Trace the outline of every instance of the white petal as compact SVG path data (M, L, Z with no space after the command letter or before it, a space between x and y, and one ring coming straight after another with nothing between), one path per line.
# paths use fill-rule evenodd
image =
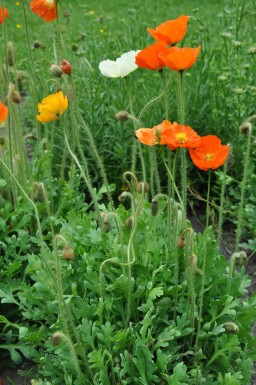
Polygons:
M113 78L120 77L120 73L119 68L116 62L117 61L108 60L104 60L99 63L99 69L102 74L103 75L107 77Z
M135 62L135 59L136 55L141 51L139 50L135 51L130 51L121 55L121 57L116 60L116 62L119 67L120 76L123 77L127 76L128 75L132 72L138 68L138 67Z

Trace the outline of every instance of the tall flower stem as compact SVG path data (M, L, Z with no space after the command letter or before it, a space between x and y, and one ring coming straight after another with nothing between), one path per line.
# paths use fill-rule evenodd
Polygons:
M165 104L165 118L168 119L169 111L168 100L167 87L167 83L162 69L160 72L159 70L162 79L163 85L163 92Z
M92 133L90 129L87 125L83 119L79 110L79 106L78 106L75 93L75 89L73 80L71 75L71 82L72 88L74 95L73 94L74 102L73 100L75 114L78 122L82 127L87 138L90 146L90 149L96 160L99 170L101 177L106 188L106 192L107 196L110 206L111 211L115 211L114 210L111 194L109 189L109 185L107 177L104 166L97 149Z
M244 203L244 198L249 167L250 151L251 147L252 135L252 124L248 122L248 132L247 147L244 164L244 169L243 178L241 184L241 191L239 208L238 217L235 247L235 252L237 252L239 247L239 243L241 235L241 226L242 218Z
M141 163L143 178L144 181L146 181L146 173L144 160L143 156L140 142L139 142L136 140L134 140L132 151L132 162L131 171L132 173L136 173L136 167L137 151L137 147L139 147L139 155ZM131 115L134 116L133 105L130 83L128 77L125 77L127 88L128 95L129 101L129 107ZM137 129L135 122L133 119L133 123L134 131Z
M66 133L64 133L65 142L69 152L71 156L77 165L85 182L89 192L92 198L98 221L99 221L101 227L102 221L98 205L97 197L94 190L83 169L79 161L76 156L71 149Z
M224 165L223 177L222 181L221 190L221 197L220 202L219 217L218 226L217 245L219 249L220 247L221 240L222 234L223 214L224 209L225 193L226 182L227 170L227 160Z
M203 303L204 298L205 280L206 266L208 247L208 235L209 217L210 203L209 205L210 197L211 173L211 170L209 168L208 173L208 181L206 211L206 223L205 227L206 231L204 246L203 260L202 273L201 289L200 291L199 304L198 325L196 338L195 347L195 353L199 352L198 351L198 344L202 321Z
M180 70L179 73L178 94L178 110L179 124L184 126L185 122L185 108L184 87L184 71ZM183 205L185 210L185 214L186 214L187 194L187 183L186 185L187 177L187 167L186 154L186 150L183 148L181 148L181 164L182 186L182 195Z

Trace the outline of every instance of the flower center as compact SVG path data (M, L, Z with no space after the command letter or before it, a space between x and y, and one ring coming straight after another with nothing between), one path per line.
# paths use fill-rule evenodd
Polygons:
M206 154L204 158L206 161L209 161L213 159L213 153L208 153L210 154Z
M181 144L185 143L187 140L187 135L184 133L177 133L176 136L178 143Z

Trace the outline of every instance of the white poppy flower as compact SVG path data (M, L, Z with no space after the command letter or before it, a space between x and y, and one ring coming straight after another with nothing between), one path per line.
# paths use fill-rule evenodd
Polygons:
M136 70L138 66L135 62L135 59L136 55L141 51L139 50L135 51L130 51L121 55L122 56L118 58L114 61L108 59L108 60L101 61L99 64L99 69L102 74L103 75L107 77L113 78L120 77L125 77L135 70Z

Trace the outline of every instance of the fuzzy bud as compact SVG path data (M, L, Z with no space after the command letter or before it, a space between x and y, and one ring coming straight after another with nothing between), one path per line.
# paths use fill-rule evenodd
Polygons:
M177 243L177 247L180 248L184 248L186 243L186 239L185 239L184 235L181 235L178 239Z
M69 245L65 245L62 250L62 255L65 260L73 260L75 255L74 254L74 249Z
M249 122L247 121L243 123L239 128L240 133L244 135L248 135L252 130L252 124Z
M49 71L53 76L57 77L61 77L63 73L63 72L60 66L56 65L57 64L52 64L50 67Z
M125 224L127 228L131 230L133 228L134 222L134 218L132 217L130 217L126 219Z
M40 48L41 46L40 42L36 41L33 43L33 47L36 49Z
M157 215L159 206L158 201L152 201L151 204L151 212L152 216L156 216Z
M66 338L64 334L63 336L63 334L59 332L55 332L51 337L51 344L54 346L58 346L64 338L65 340Z
M108 233L111 229L112 228L111 224L107 221L104 221L102 225L102 230L104 233Z
M18 91L14 90L13 90L11 94L11 99L14 103L18 104L20 103L22 99L20 93Z
M135 189L135 191L139 193L144 193L149 192L150 188L149 184L147 183L149 182L144 181L140 181L136 184Z
M16 61L16 49L13 44L12 42L8 42L7 45L7 59L9 66L14 66Z
M224 324L224 328L226 333L233 334L235 334L239 332L239 327L233 322L228 322Z
M4 137L0 136L0 146L3 146L5 144L5 140Z
M125 121L129 119L129 113L126 111L119 111L115 114L115 118L119 121Z
M71 75L72 71L72 67L71 63L64 59L62 59L61 64L61 66L60 66L63 73L68 74L66 75Z
M45 193L45 191L42 183L34 182L33 185L33 189L34 201L37 202L44 202L46 198Z

